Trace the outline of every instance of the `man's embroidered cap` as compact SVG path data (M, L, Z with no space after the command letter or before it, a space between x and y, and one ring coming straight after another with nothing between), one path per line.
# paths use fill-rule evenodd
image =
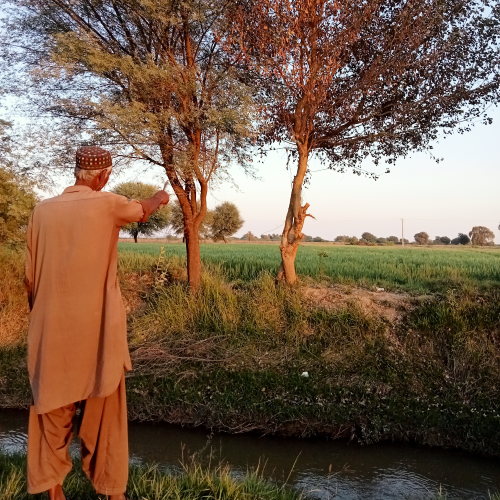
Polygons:
M93 146L85 146L78 149L76 153L76 166L81 169L88 170L99 170L112 166L111 153L99 147Z

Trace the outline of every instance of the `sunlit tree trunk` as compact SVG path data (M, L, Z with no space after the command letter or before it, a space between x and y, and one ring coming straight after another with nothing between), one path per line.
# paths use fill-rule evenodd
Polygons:
M307 214L309 204L301 205L301 194L303 181L307 170L308 154L307 146L303 145L298 145L298 150L299 158L297 172L293 181L290 201L282 234L280 248L282 260L278 273L278 279L283 280L290 284L296 283L297 279L295 268L295 261L299 245L303 237L302 230Z

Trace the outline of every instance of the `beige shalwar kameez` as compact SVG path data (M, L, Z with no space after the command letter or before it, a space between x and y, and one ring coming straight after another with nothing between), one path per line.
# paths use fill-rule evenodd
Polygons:
M33 309L31 313L28 337L28 367L34 402L31 411L28 444L28 474L29 492L34 493L53 486L68 473L68 457L61 459L61 453L67 455L67 449L40 444L47 441L44 433L54 433L57 427L53 422L65 422L55 440L65 443L67 439L68 415L74 412L75 404L86 400L103 403L108 397L113 397L116 417L122 431L114 433L115 439L127 441L125 399L123 373L131 368L126 332L126 317L117 277L117 245L120 227L130 222L147 220L149 214L144 204L112 193L93 191L90 187L78 185L66 188L61 195L40 202L35 208L28 226L25 287L32 296ZM115 461L121 462L120 483L109 485L109 492L124 492L125 486L123 468L128 466L128 448L117 442L115 447L107 446L107 454L113 447L118 455ZM95 437L87 437L87 441L96 443L111 424L105 420L113 416L109 410L94 430ZM88 470L89 478L102 477L101 471ZM108 486L94 481L94 486L104 493ZM93 463L104 463L104 457L94 456ZM44 467L33 467L42 460L47 462ZM114 476L109 469L107 477ZM117 390L122 397L116 399ZM44 477L50 469L49 477Z

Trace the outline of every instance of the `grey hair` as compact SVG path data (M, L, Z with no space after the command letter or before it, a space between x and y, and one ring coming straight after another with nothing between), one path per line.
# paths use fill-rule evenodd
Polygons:
M91 181L93 179L100 173L105 170L106 172L110 173L112 169L112 166L111 166L104 169L93 170L87 169L82 169L78 167L75 167L74 172L75 178L79 180L87 181Z

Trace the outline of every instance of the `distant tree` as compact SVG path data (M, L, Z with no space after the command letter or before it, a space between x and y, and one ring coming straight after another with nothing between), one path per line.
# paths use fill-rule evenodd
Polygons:
M38 199L33 189L33 185L6 169L0 168L0 244L19 244L24 240L30 216Z
M409 244L409 240L405 238L404 239L404 244ZM400 240L399 238L399 244L403 243L402 242L401 238Z
M281 234L276 234L274 233L270 235L270 239L273 241L279 241L281 238Z
M348 237L345 242L350 245L356 245L358 242L358 238L355 236L351 236L353 237Z
M381 244L385 244L389 241L385 238L381 237L376 239L376 243Z
M362 239L367 241L368 242L375 243L377 238L376 236L371 233L367 232L364 232L362 235Z
M261 240L265 241L269 241L271 240L271 236L268 234L262 234L261 236Z
M450 244L451 240L446 236L436 236L433 242L433 244L440 245L446 245Z
M429 235L425 232L420 232L416 234L415 233L414 238L417 244L422 245L430 244L429 243Z
M244 240L250 241L254 241L258 238L250 231L247 232L247 233L243 235L241 239Z
M467 235L463 233L459 233L457 237L452 239L451 242L451 244L456 245L460 245L458 244L465 245L466 245L470 243L470 239Z
M336 237L335 236L334 242L345 242L349 237L345 235L340 235Z
M483 226L475 226L469 233L471 240L473 245L478 245L482 246L490 244L493 242L495 236L493 232L489 229Z
M169 225L171 209L168 204L150 215L148 221L144 223L136 222L130 223L122 227L122 230L132 236L137 244L138 235L151 236L156 232L165 228ZM131 181L119 184L112 192L126 197L129 199L135 199L139 200L152 197L160 188L153 185L140 182Z
M397 243L401 240L396 236L389 236L387 239L387 241L395 243Z
M326 242L329 240L326 240L318 236L314 237L312 241L315 242Z
M224 202L217 206L213 212L212 222L210 223L211 233L214 241L218 241L222 240L227 243L226 238L233 235L243 226L244 222L236 205L230 202Z

